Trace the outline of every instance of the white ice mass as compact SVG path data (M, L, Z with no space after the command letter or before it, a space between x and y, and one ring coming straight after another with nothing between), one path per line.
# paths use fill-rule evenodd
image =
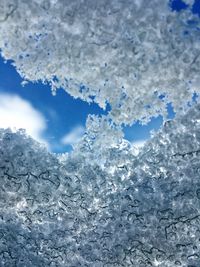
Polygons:
M1 53L5 60L12 60L13 64L26 82L35 81L49 82L54 92L59 88L63 88L74 97L90 102L94 101L104 108L108 104L112 107L109 115L100 117L88 116L84 137L74 147L74 151L67 155L55 155L48 152L45 148L21 131L14 133L3 128L0 132L0 266L13 267L150 267L200 267L200 104L189 108L194 93L198 94L200 90L199 70L200 66L200 18L191 12L193 1L187 0L188 8L179 12L172 11L167 0L73 0L0 0L0 43ZM174 121L165 121L163 128L142 147L138 155L133 152L131 144L124 140L120 125L131 124L138 119L145 124L153 116L166 115L166 106L171 102L177 115Z

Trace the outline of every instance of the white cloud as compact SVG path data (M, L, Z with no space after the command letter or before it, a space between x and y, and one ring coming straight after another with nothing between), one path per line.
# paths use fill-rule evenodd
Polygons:
M61 143L65 145L73 145L79 142L85 131L84 127L83 127L79 125L79 126L74 127L71 131L64 136L63 137L61 140Z
M32 136L34 139L48 146L48 143L43 139L42 134L43 132L46 128L46 124L45 119L42 114L38 111L27 101L16 95L10 94L0 93L0 128L10 128L14 131L21 128L25 129L28 135Z

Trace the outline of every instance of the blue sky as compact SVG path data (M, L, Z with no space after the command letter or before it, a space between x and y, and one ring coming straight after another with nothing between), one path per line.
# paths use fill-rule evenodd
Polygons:
M78 99L75 99L68 94L63 89L58 90L56 96L52 95L50 87L39 82L37 83L29 83L23 87L20 83L23 81L9 61L5 63L1 57L0 59L0 105L1 103L1 99L4 99L6 95L8 100L12 106L13 97L17 96L22 100L31 104L32 108L38 111L43 118L45 126L42 130L41 137L49 143L51 151L56 152L65 152L71 150L71 146L66 142L62 142L63 137L67 135L70 143L70 135L72 140L75 133L74 138L78 137L82 133L81 129L84 127L86 120L88 114L106 114L107 111L104 111L95 104L89 104ZM157 130L162 124L162 117L154 118L148 125L143 126L138 123L135 124L131 127L125 127L124 129L125 137L132 142L136 142L150 138L150 132L152 129ZM12 117L13 119L8 118L7 123L12 125L15 124L16 119L16 115L13 109ZM25 120L31 121L32 114L24 118ZM20 110L23 104L19 101L18 109ZM0 127L4 126L0 119ZM170 116L172 117L174 113L170 112ZM26 109L21 112L27 113ZM3 108L1 104L0 113ZM10 109L10 106L6 107Z
M3 59L0 56L0 127L24 125L24 127L30 128L29 133L39 140L44 141L49 144L49 149L54 152L58 153L63 152L70 151L71 149L70 143L72 143L83 133L86 120L88 114L105 114L107 111L104 111L95 104L89 104L78 99L74 99L63 90L61 89L57 91L57 95L53 96L51 93L50 86L39 83L29 83L23 87L21 84L22 80L21 78L9 61L5 63ZM150 131L159 129L162 124L162 117L153 118L148 125L143 126L136 122L132 127L124 127L125 138L132 142L139 142L150 138ZM186 7L181 0L174 0L172 4L173 9L178 11ZM200 11L200 0L198 0L194 6L194 12ZM169 118L173 118L174 114L172 109L169 105Z
M21 98L28 102L38 111L42 114L45 120L46 125L46 129L43 133L43 138L47 140L51 147L54 152L61 152L68 151L70 147L62 145L60 141L64 135L71 132L75 128L79 126L84 127L86 120L88 114L102 114L106 113L95 104L89 104L85 102L78 99L75 99L68 94L62 89L58 90L56 96L53 96L51 92L50 86L44 85L40 82L36 83L29 83L23 87L21 84L22 79L11 64L11 62L4 63L4 59L0 58L0 94L6 94L17 95Z

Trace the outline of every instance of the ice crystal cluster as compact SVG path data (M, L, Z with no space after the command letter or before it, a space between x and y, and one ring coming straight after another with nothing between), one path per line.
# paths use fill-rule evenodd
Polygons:
M87 160L84 153L73 153L65 159L49 153L42 147L22 132L12 133L7 130L0 130L0 266L15 267L42 267L46 266L69 267L130 267L173 267L177 266L186 267L200 265L200 157L200 104L175 120L166 122L163 128L141 151L137 158L132 154L129 147L121 143L121 149L115 150L113 161L108 158L110 169L105 164L101 165Z
M148 121L151 116L166 115L166 104L172 102L176 111L189 101L194 92L199 92L200 49L199 44L199 18L190 11L194 0L184 0L189 9L179 12L172 12L168 0L99 0L14 0L0 0L0 47L4 58L12 60L18 71L26 80L49 82L52 86L53 90L62 87L74 97L83 99L89 102L94 101L104 108L108 103L112 108L109 116L118 124L124 123L129 124L138 119L144 122Z
M109 104L111 109L107 117L88 116L86 134L71 154L60 156L50 153L42 146L30 138L21 130L13 134L9 129L0 129L0 267L164 267L200 267L200 104L186 110L193 93L199 93L200 46L199 29L199 18L192 13L193 0L184 0L188 8L180 12L172 12L168 0L28 0L0 0L0 47L2 56L7 60L11 60L25 81L36 81L49 82L54 90L62 87L74 97L90 102L94 101L104 108ZM130 124L136 120L147 122L151 117L166 113L166 105L170 101L179 114L174 121L166 121L162 129L145 145L136 157L128 142L122 138L121 123Z

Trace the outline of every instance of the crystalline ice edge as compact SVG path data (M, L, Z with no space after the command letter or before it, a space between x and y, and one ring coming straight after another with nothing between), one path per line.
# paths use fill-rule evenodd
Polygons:
M122 123L131 124L137 119L147 123L151 116L166 115L166 104L171 101L176 112L191 99L194 92L199 92L200 47L199 42L199 17L191 12L193 0L184 0L190 7L180 12L172 12L168 0L125 0L103 0L99 1L89 0L33 0L29 1L21 0L0 0L0 47L2 55L6 60L11 59L19 72L25 80L49 82L53 90L62 87L75 98L80 98L89 102L94 101L104 108L108 102L112 107L110 116L117 125Z

